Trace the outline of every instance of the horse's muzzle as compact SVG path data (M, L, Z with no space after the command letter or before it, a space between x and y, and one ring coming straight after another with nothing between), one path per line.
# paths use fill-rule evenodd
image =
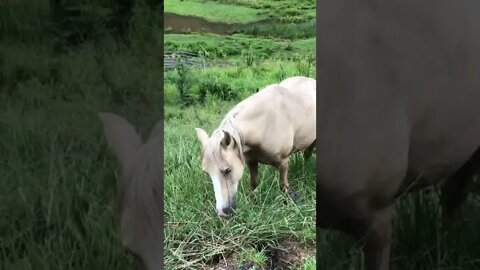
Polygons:
M237 205L236 204L236 196L231 199L230 202L229 206L223 208L221 212L218 212L218 214L221 218L225 219L229 219L233 215L234 211L235 210Z

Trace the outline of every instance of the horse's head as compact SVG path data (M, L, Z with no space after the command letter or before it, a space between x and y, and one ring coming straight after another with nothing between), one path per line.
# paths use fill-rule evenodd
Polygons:
M210 178L213 184L214 188L216 203L216 209L219 216L223 218L229 218L236 206L236 194L239 182L243 174L244 167L243 162L243 156L240 139L237 134L220 129L213 132L211 138L202 128L196 128L197 136L200 142L202 151L201 158L201 165L203 170Z
M102 121L108 145L115 155L120 163L120 180L118 184L118 205L120 224L120 229L122 245L133 255L140 260L145 270L156 270L163 269L161 258L157 255L161 252L163 243L162 230L162 215L163 201L161 197L161 184L163 180L163 169L160 163L163 144L162 136L163 128L162 120L157 124L144 145L140 136L132 125L125 119L113 113L100 113L99 116Z

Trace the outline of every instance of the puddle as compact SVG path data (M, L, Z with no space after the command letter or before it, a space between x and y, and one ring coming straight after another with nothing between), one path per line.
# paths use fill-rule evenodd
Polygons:
M236 23L232 24L221 22L212 22L200 17L180 15L166 12L164 15L164 23L165 33L172 33L179 34L191 32L205 32L219 34L223 35L228 34L232 32L237 31L243 28L258 25L272 24L274 21L269 19L245 24Z

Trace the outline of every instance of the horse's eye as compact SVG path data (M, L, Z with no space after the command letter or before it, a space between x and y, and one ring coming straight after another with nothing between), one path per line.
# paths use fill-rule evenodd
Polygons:
M224 171L224 173L225 175L231 172L231 168L226 168Z

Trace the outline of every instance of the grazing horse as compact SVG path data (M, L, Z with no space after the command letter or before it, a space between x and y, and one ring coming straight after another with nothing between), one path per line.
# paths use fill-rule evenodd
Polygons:
M161 163L163 150L163 122L158 123L150 135L146 143L144 144L132 125L124 119L112 113L100 113L100 117L103 123L104 131L109 147L115 154L121 166L120 180L118 184L118 204L122 245L140 260L144 268L148 270L163 270L162 256L163 238L162 218L163 214L163 203L161 195L163 191L163 168Z
M424 187L442 184L442 206L447 221L466 198L469 184L480 169L480 16L480 1L468 0L447 1L417 0L320 0L318 19L318 48L317 69L319 73L319 97L317 154L317 226L338 229L364 239L366 270L390 270L390 253L395 202L401 194Z
M216 209L219 216L223 218L228 218L236 206L236 194L238 185L243 173L245 161L250 171L250 184L252 189L257 188L258 163L268 164L278 167L280 174L280 186L283 191L289 191L289 186L287 176L289 159L289 155L295 152L304 151L307 158L311 155L315 144L316 134L316 81L310 78L297 76L286 79L279 84L273 84L266 87L242 101L229 111L219 126L210 137L202 128L196 128L197 137L201 145L201 165L204 172L209 175L213 183L216 202Z

